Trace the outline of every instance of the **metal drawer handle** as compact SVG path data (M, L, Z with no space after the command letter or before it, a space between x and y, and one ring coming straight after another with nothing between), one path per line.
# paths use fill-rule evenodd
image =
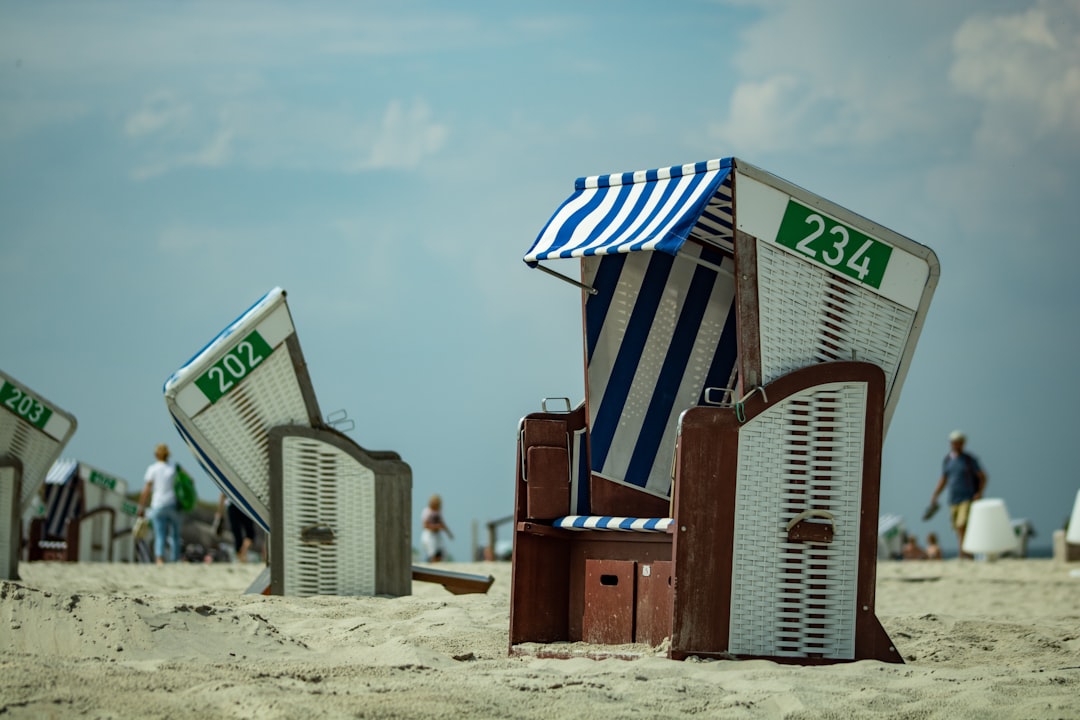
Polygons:
M831 523L834 533L836 528L836 524L833 514L827 511L818 509L810 509L801 512L792 518L787 524L786 529L789 533L800 521L813 517L820 518L827 520Z

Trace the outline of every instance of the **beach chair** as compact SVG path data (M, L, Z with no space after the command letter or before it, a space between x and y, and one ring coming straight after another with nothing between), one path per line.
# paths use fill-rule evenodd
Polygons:
M167 407L181 436L214 482L270 536L269 591L278 594L406 595L411 593L411 470L396 452L367 451L323 421L283 291L275 287L169 378L164 389ZM461 577L461 583L479 590L474 577Z
M82 483L78 476L78 464L76 460L62 458L53 463L46 475L44 483L44 515L31 521L28 543L28 559L32 561L46 560L74 562L78 560L78 548L81 535L77 521L82 512Z
M30 521L29 556L30 560L53 560L73 562L133 562L135 558L135 541L132 533L138 505L127 498L127 481L110 475L91 465L72 459L61 458L54 462L46 476L44 513Z
M0 493L11 493L18 484L18 497L0 500L0 506L7 508L11 503L13 515L0 508L0 536L6 538L17 534L20 540L6 546L3 564L7 569L0 579L16 579L18 560L21 553L21 516L32 504L50 467L60 454L76 429L76 420L73 416L20 383L0 370L0 456L4 463L6 479Z
M671 168L580 179L524 257L526 262L582 288L586 402L527 415L519 425L510 639L512 653L532 643L574 642L659 644L670 637L669 656L758 657L805 663L901 658L873 615L881 447L939 272L932 251L745 162L729 159ZM540 263L563 258L578 258L581 275L570 278Z
M81 537L87 537L89 545L80 540L80 561L134 562L135 558L135 541L132 533L138 509L137 504L128 498L128 484L126 480L114 476L84 462L78 462L77 473L82 486L84 515L77 520L82 524L89 522L89 527L80 529ZM111 509L111 520L107 519L108 513L92 514L101 507Z

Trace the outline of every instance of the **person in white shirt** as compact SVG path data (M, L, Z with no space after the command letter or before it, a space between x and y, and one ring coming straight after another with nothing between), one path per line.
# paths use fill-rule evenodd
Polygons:
M169 542L169 561L174 562L179 560L181 548L180 527L181 520L174 491L174 484L176 476L176 465L169 460L169 450L166 444L160 444L154 449L156 461L148 467L145 476L146 483L139 498L138 509L138 517L148 516L153 528L154 536L154 552L157 564L162 565L165 561L165 544ZM149 512L145 511L149 500Z

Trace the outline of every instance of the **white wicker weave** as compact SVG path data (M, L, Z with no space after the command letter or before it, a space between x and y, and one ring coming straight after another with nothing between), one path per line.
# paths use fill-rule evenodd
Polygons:
M778 403L750 421L740 430L733 559L729 649L732 653L763 656L850 659L854 658L858 548L866 402L866 383L839 383L816 387ZM825 510L833 515L836 530L832 543L788 542L786 524L807 509ZM779 457L761 448L783 448Z
M282 350L274 353L255 369L236 389L213 405L209 405L192 419L193 426L208 440L234 473L233 480L241 483L261 501L264 507L269 506L269 467L267 434L270 428L280 425L308 425L306 405L289 354Z
M838 275L769 243L759 242L757 246L758 260L758 296L761 348L762 383L767 384L787 373L817 362L857 359L878 364L886 373L886 399L890 396L911 333L915 312Z
M273 530L284 535L284 595L373 595L376 591L376 516L375 473L338 448L312 438L287 436L282 439L282 492L283 526ZM303 542L304 531L311 528L326 528L333 533L332 539L326 542Z

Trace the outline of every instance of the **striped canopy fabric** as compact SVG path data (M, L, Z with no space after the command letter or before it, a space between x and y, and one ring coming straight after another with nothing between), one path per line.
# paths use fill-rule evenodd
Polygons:
M730 246L731 228L731 158L653 170L580 178L576 181L574 193L559 207L524 257L526 263L534 265L543 260L656 250L675 255L692 235L704 241Z
M58 459L50 468L45 478L46 494L46 535L54 537L63 537L66 530L67 523L79 515L82 503L81 487L78 477L78 461L71 459Z
M701 248L692 248L720 268L720 272L686 258L659 253L639 253L585 259L585 277L598 292L588 296L585 308L585 335L587 364L587 396L591 471L598 476L664 497L670 494L671 472L679 415L687 408L703 404L706 388L727 388L733 380L737 346L734 305L735 292L732 260Z
M703 403L706 387L728 388L733 379L736 354L732 244L732 161L727 159L646 171L577 179L574 194L555 212L524 259L531 265L553 258L582 258L582 281L591 289L584 310L587 369L588 439L591 474L663 497L670 493L670 475L679 415L688 408Z

